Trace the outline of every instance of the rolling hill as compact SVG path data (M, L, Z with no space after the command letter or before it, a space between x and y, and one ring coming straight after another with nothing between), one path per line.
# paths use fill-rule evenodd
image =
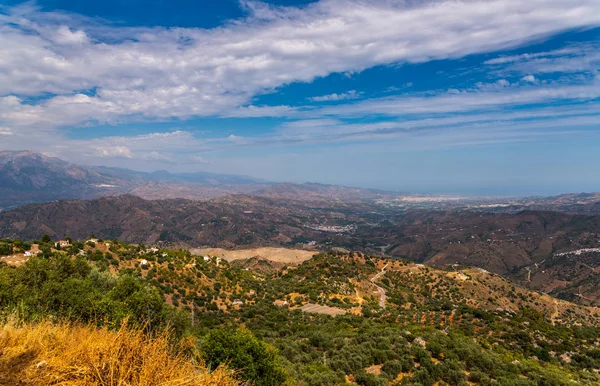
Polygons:
M435 384L598 384L600 328L599 308L581 306L529 290L494 274L478 269L443 270L405 261L359 254L323 253L299 264L279 265L254 259L229 263L214 256L196 256L185 250L149 248L110 241L82 243L76 241L56 251L50 239L39 244L42 254L27 261L6 265L0 263L0 305L7 310L18 306L22 316L37 319L41 314L64 321L59 328L74 331L65 321L73 320L108 326L100 330L91 329L118 343L110 327L119 326L118 321L131 315L130 323L144 325L144 317L152 317L150 326L157 332L165 323L174 327L178 337L186 337L178 346L202 359L215 353L205 343L218 334L240 337L235 328L243 325L243 337L251 333L269 345L269 358L256 365L269 367L272 362L285 369L285 376L291 383L340 385L354 382L362 385ZM63 354L49 350L45 340L33 339L44 343L35 357L48 362L40 366L27 365L30 373L81 376L82 372L70 372L56 366L63 363L70 369L76 364L85 369L78 355L68 356L69 361L56 360ZM249 346L219 336L217 350L238 350L253 363L251 355L259 356L261 351L255 340ZM238 362L225 360L242 377L253 375ZM4 330L1 338L29 333ZM17 252L23 244L17 241L5 240ZM60 331L48 324L45 328L62 338ZM0 360L0 376L11 373L3 370L4 355ZM90 343L93 339L75 340L73 344ZM206 359L207 367L218 364ZM9 349L9 359L17 356ZM61 347L72 347L61 340ZM133 333L141 341L144 335ZM196 355L194 347L203 348ZM102 354L104 360L113 357Z
M525 286L584 304L594 304L600 297L600 293L584 289L594 288L597 278L595 269L600 265L594 259L583 261L583 257L553 258L559 254L586 248L600 248L600 216L533 211L526 211L515 214L502 213L419 211L402 211L365 203L285 200L243 195L228 196L206 201L176 199L166 200L145 200L135 196L126 195L90 200L71 200L23 206L17 209L0 213L0 237L10 237L28 240L40 238L45 233L56 238L72 237L82 239L92 234L105 239L116 239L133 243L175 245L190 247L217 247L230 249L267 246L304 248L327 250L333 247L401 258L438 267L476 267L505 276ZM578 296L581 285L588 300ZM527 277L527 269L532 271L531 277ZM535 268L536 264L547 268Z

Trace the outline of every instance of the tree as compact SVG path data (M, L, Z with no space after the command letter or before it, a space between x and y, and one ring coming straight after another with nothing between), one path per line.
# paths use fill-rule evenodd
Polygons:
M10 255L12 252L12 245L5 243L0 243L0 256Z
M241 372L241 377L257 386L272 386L282 384L286 379L285 373L278 362L276 349L257 339L249 330L228 328L224 329L213 330L206 336L202 345L202 350L207 364L213 369L221 364L225 364Z
M51 238L48 234L44 234L41 239L41 242L46 244L51 243L52 243L52 239Z

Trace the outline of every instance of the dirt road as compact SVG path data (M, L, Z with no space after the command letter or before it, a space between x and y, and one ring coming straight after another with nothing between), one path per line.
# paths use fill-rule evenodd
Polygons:
M370 280L375 286L379 292L380 294L380 299L379 306L383 309L387 308L385 302L387 297L386 294L386 290L376 284L375 285L375 281L385 274L385 270L387 267L389 263L383 267L381 271Z

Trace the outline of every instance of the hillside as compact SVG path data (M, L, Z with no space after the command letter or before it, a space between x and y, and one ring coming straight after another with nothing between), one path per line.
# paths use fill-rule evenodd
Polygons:
M555 254L549 258L520 269L514 276L519 278L521 282L529 287L552 295L557 297L582 304L596 306L600 305L600 249L594 248L583 248L577 250Z
M305 385L319 384L338 385L354 382L360 385L439 384L561 384L574 383L591 385L600 382L596 369L600 370L597 353L600 336L598 309L557 300L515 285L496 275L479 270L441 270L404 261L355 254L323 253L297 266L280 266L265 270L252 259L249 265L231 265L224 260L191 255L188 250L148 249L123 243L100 241L84 244L76 242L57 251L46 241L38 240L42 254L16 266L0 266L0 310L21 304L25 315L31 311L34 318L41 310L49 316L79 320L104 320L112 325L130 314L134 321L143 320L140 315L174 315L166 319L157 319L149 326L159 332L161 323L167 322L180 329L179 335L193 334L199 338L203 356L216 354L202 342L219 342L220 347L242 347L229 340L230 329L241 325L264 342L277 349L277 360L285 369L289 382ZM5 241L18 250L20 242Z
M562 274L575 259L551 259L557 254L588 248L600 247L600 216L580 215L552 212L526 211L514 214L461 211L450 212L434 211L408 211L364 203L284 200L242 195L230 196L201 202L177 199L169 200L146 200L127 195L84 201L63 201L24 206L15 210L0 213L0 237L10 237L28 240L39 238L45 233L56 238L72 237L83 239L92 233L99 237L135 243L173 245L192 247L213 247L229 249L271 247L326 250L336 247L372 254L384 254L438 267L477 267L506 276L520 284L584 304L595 304L600 295L594 290L596 261L586 262L591 268L581 269L582 278L579 274L568 276ZM535 265L553 261L553 269L536 270ZM534 269L535 273L529 281L525 269ZM580 285L584 290L587 301L578 295ZM592 275L586 284L585 275Z

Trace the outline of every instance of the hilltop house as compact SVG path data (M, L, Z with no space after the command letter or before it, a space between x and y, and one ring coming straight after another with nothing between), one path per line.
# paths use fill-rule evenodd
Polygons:
M37 244L33 244L30 250L29 251L25 251L24 256L26 257L30 257L38 254L42 252L39 250L39 246Z
M212 259L208 256L203 256L203 260L206 262L211 262Z
M62 248L70 246L72 244L67 240L60 240L55 243L55 247L60 247Z

